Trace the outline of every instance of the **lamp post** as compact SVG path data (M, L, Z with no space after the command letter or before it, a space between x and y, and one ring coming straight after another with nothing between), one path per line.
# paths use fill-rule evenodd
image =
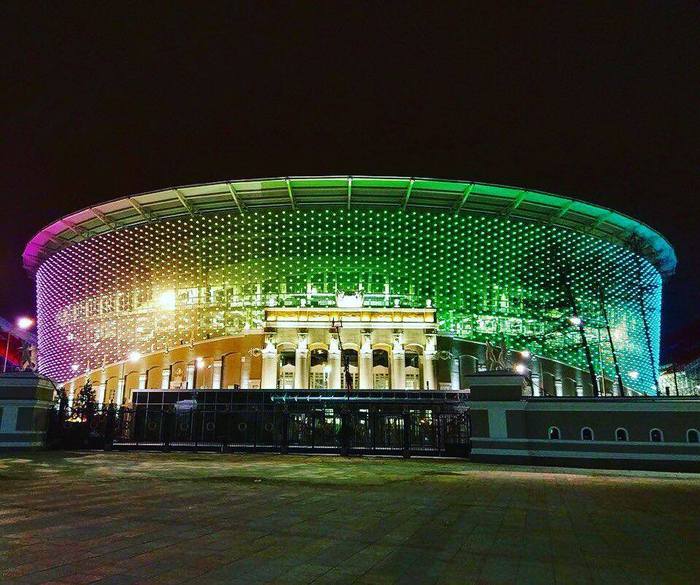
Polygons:
M7 365L9 353L9 349L10 341L13 331L15 331L15 328L22 331L26 331L34 325L34 320L29 317L24 316L17 318L15 323L15 327L8 329L7 336L6 347L4 359L3 373L5 373L7 369Z
M343 373L343 379L342 383L345 388L348 401L350 400L350 393L352 389L352 378L349 371L349 356L343 356L343 348L341 334L342 320L335 321L332 317L330 332L332 334L337 334L338 338L339 348L342 362L341 365Z

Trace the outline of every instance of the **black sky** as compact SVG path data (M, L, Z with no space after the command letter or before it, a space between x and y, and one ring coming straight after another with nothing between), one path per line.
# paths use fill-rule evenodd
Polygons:
M3 285L0 289L0 314L9 318L33 310L32 284L21 271L21 250L34 232L65 213L118 196L181 184L261 176L356 174L430 176L509 184L574 196L632 215L664 233L676 248L680 267L664 293L665 334L700 316L699 173L700 4L687 2L488 2L484 3L320 2L259 2L248 3L4 2L0 8L0 178Z

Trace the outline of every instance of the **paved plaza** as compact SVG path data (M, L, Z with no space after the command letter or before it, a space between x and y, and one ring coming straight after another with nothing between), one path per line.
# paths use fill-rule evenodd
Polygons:
M140 583L253 584L263 583L364 584L427 583L694 583L700 574L700 477L686 474L599 471L478 465L461 461L412 460L297 456L130 453L40 453L0 455L0 582L4 584L77 583L124 584Z

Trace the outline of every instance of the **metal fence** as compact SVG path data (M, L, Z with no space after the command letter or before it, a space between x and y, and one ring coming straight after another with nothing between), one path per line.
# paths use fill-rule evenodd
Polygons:
M113 405L77 410L62 404L53 411L48 436L50 446L57 448L134 449L237 451L252 451L359 454L420 455L466 457L469 452L470 420L468 408L459 401L447 402L430 398L423 401L376 397L341 401L334 397L292 397L272 395L253 401L236 401L234 396L226 402L186 399L172 402L137 400L132 407L116 409ZM170 399L167 392L158 394Z

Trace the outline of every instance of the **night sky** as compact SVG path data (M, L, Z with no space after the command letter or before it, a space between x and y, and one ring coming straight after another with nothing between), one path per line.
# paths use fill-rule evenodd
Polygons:
M171 186L227 179L294 175L361 174L438 177L508 184L573 196L629 214L663 233L676 248L680 266L665 290L663 324L665 336L700 316L700 144L699 121L700 3L667 2L459 3L426 2L202 3L4 2L0 7L0 184L2 229L0 315L10 318L33 311L33 285L21 268L21 251L35 231L68 212L115 197Z

